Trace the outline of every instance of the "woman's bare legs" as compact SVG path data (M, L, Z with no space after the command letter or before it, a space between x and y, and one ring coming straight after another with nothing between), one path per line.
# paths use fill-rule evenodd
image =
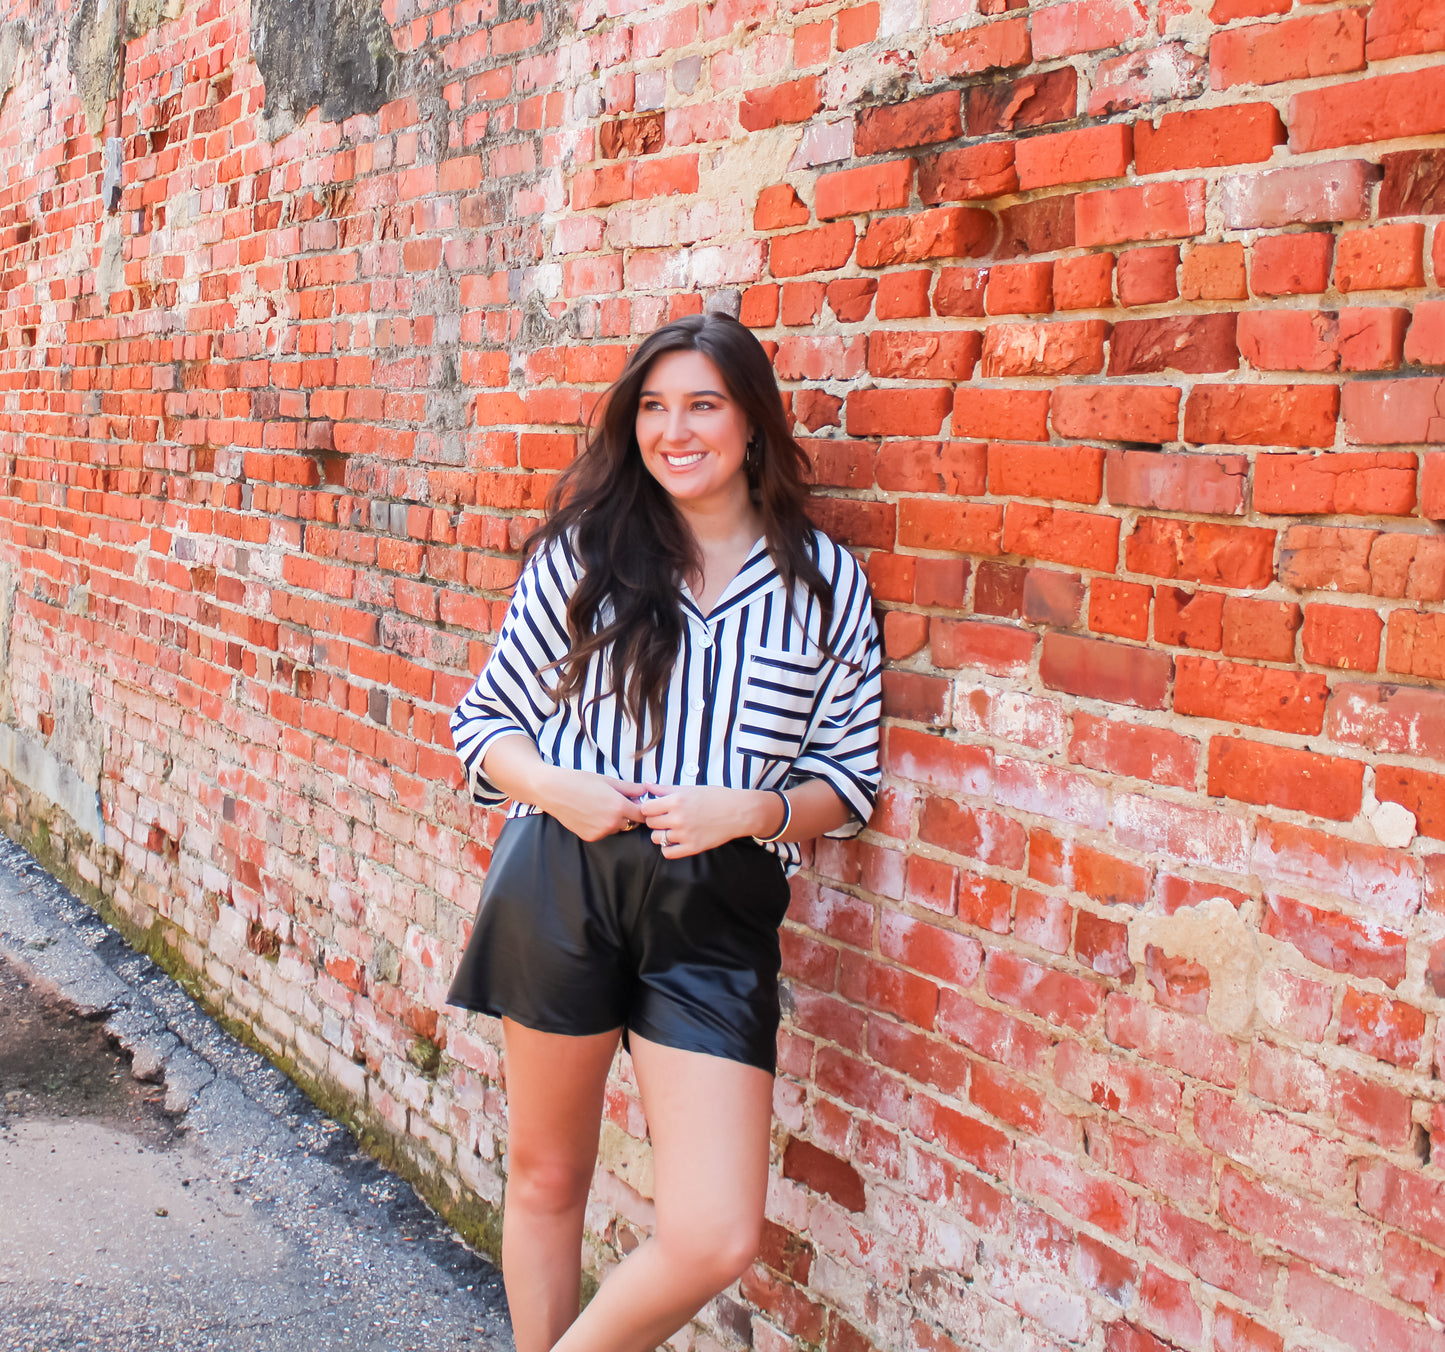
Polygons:
M608 1277L593 1300L557 1343L557 1352L651 1352L745 1270L757 1254L766 1199L773 1079L767 1072L729 1060L662 1046L632 1035L631 1052L651 1136L654 1156L656 1232Z
M548 1352L577 1317L580 1292L580 1267L585 1205L596 1162L605 1082L620 1036L620 1030L584 1038L542 1033L504 1019L508 1113L508 1176L504 1211L503 1272L517 1352Z

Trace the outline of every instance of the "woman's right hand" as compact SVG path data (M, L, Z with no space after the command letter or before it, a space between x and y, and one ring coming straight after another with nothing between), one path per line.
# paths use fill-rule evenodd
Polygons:
M645 793L642 786L586 771L546 765L537 770L531 802L584 840L594 841L623 830L632 829L644 819L636 798Z

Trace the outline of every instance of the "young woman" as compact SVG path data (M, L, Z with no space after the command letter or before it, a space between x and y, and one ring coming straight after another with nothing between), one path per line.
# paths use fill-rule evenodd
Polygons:
M731 318L706 314L673 322L646 338L606 397L589 446L562 477L489 662L452 719L453 736L477 802L513 801L487 873L481 907L448 999L503 1018L509 1131L503 1267L518 1352L651 1352L750 1265L759 1244L768 1172L780 957L777 937L801 840L859 831L876 794L880 653L866 582L857 561L810 525L804 513L806 457L793 439L767 355L751 333ZM620 1037L627 1039L654 1149L656 1232L610 1275L584 1312L578 1313L584 1210L596 1159L604 1086Z

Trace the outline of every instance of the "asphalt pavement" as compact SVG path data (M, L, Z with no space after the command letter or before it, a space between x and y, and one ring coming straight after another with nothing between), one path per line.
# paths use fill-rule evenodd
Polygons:
M460 1241L405 1183L360 1152L347 1129L326 1117L275 1066L225 1033L180 987L16 846L0 837L0 1348L7 1352L430 1352L512 1352L499 1272Z

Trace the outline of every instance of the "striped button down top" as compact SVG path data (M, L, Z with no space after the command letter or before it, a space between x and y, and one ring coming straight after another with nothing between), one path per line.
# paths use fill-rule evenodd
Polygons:
M538 671L567 653L566 607L579 578L579 564L565 543L557 542L533 556L518 583L495 649L450 724L475 800L491 805L506 798L482 773L483 753L500 736L520 733L532 739L547 762L645 784L781 788L817 777L829 782L855 818L829 835L852 836L869 816L877 789L881 652L865 575L854 557L820 532L814 532L811 549L834 599L830 660L818 644L820 617L816 603L800 583L789 607L783 581L761 539L706 617L683 586L684 633L665 699L664 728L651 750L651 725L636 726L614 694L599 696L607 669L603 654L593 657L581 696L559 704L551 695L557 673ZM770 845L791 870L799 861L796 844ZM509 816L535 813L533 805L513 802Z

